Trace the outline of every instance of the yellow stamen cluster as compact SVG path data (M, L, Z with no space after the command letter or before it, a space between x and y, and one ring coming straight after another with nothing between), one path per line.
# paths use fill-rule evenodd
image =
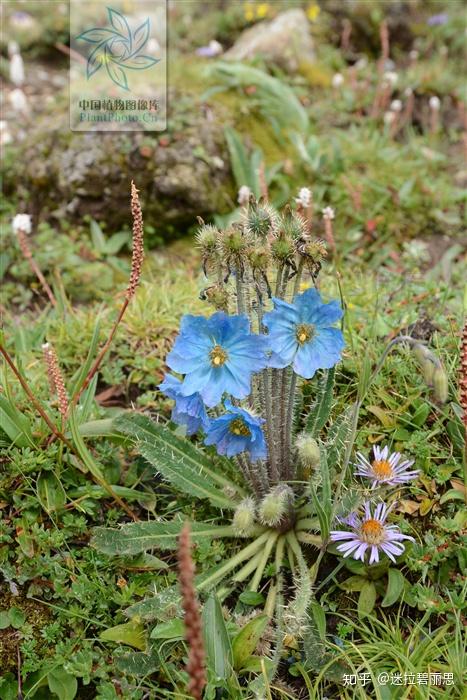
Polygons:
M314 335L314 326L311 324L298 324L296 327L296 338L299 344L302 345L312 339Z
M373 545L377 545L384 541L384 527L377 519L370 518L362 523L359 534L362 540L367 543Z
M252 434L245 422L240 418L236 418L232 420L229 426L229 429L231 433L238 436L248 437Z
M216 344L210 352L211 364L215 367L219 367L225 364L228 359L228 353L220 346Z
M374 474L376 478L381 479L391 478L393 475L393 469L389 461L385 460L376 460L372 462L372 469Z

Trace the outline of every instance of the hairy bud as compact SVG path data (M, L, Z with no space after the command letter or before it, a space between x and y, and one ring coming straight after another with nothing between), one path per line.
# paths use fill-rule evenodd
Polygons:
M320 449L316 440L306 433L303 433L297 437L296 446L299 458L304 467L310 469L314 469L319 466L320 460Z
M413 352L419 363L427 386L431 387L433 386L434 374L436 368L439 363L436 357L431 350L424 345L418 344L414 346Z
M284 263L288 261L293 257L295 250L294 244L292 239L284 233L280 232L282 233L274 239L271 244L271 251L273 259L280 263Z
M230 258L239 258L243 257L248 246L249 242L249 237L244 235L241 229L237 225L233 225L220 234L220 249L227 262Z
M279 484L269 492L262 500L259 506L259 519L261 523L270 527L277 527L289 512L291 506L293 501L293 492L286 484Z
M267 245L260 245L252 247L248 250L248 260L253 270L260 270L266 272L269 264L271 255L269 249Z
M247 497L238 505L235 511L232 523L232 525L237 535L244 537L248 537L255 522L255 504L253 498Z
M434 393L435 397L440 403L444 403L447 401L449 392L448 385L448 379L447 374L443 366L441 364L435 368L433 375L433 381Z

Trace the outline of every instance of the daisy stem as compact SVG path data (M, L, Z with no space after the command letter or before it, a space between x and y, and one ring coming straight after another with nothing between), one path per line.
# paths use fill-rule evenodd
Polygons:
M262 577L273 547L280 533L273 531L270 538L267 541L262 552L262 556L259 562L254 575L248 587L248 590L253 591L257 591Z

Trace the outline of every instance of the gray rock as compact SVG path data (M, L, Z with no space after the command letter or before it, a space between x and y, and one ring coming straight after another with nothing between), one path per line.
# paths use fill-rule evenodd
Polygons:
M225 58L239 61L261 56L291 72L296 71L301 62L313 62L315 58L313 40L309 31L309 23L305 13L302 9L297 8L281 13L271 21L263 21L244 31L230 50L226 52Z
M79 221L85 214L107 223L107 230L112 233L126 224L131 225L129 202L130 183L133 178L140 191L146 223L154 228L156 238L166 240L181 235L195 223L198 215L208 218L214 214L230 211L235 193L222 125L215 121L208 121L200 108L193 105L193 111L178 131L154 133L114 133L70 132L67 114L54 119L52 130L48 119L38 120L22 144L22 158L12 162L5 175L5 192L15 192L15 197L29 202L30 209L39 219L62 218Z

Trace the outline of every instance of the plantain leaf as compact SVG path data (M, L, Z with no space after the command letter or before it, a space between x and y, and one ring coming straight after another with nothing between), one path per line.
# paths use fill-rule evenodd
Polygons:
M142 651L146 650L145 628L137 618L136 619L113 627L105 630L99 634L99 638L105 641L111 641L131 646Z
M53 472L42 472L39 476L37 482L37 497L41 505L47 513L50 513L62 509L66 502L66 496L65 491L61 482Z
M234 638L232 642L233 664L235 670L239 671L243 669L248 659L254 652L266 628L269 618L267 614L259 615L248 622L238 633Z
M370 614L374 607L376 600L377 592L374 583L371 581L366 581L362 587L360 593L358 603L358 613L359 617L363 617Z
M399 599L405 588L405 579L402 573L398 569L390 568L388 570L388 583L386 593L381 605L384 607L388 607L394 604Z
M100 527L94 528L91 543L99 551L109 555L117 556L138 554L152 548L167 549L174 549L177 545L177 538L183 525L183 521L155 522L137 522L124 525L119 529ZM194 542L204 539L212 539L220 537L236 537L232 526L218 526L200 523L192 523L192 538Z
M23 414L4 396L0 395L0 424L1 428L11 441L12 443L21 448L28 447L35 447L30 424L28 418Z
M183 492L195 497L208 499L217 507L232 509L236 507L237 501L233 498L227 496L216 484L236 490L235 485L227 479L217 474L212 470L207 456L187 440L178 438L172 431L151 421L148 417L134 413L128 413L118 416L114 423L115 428L125 434L136 438L139 453L151 464L171 483Z
M227 679L231 676L233 664L232 648L225 622L221 605L215 594L211 594L206 603L203 610L202 619L207 661L208 666L217 678Z

